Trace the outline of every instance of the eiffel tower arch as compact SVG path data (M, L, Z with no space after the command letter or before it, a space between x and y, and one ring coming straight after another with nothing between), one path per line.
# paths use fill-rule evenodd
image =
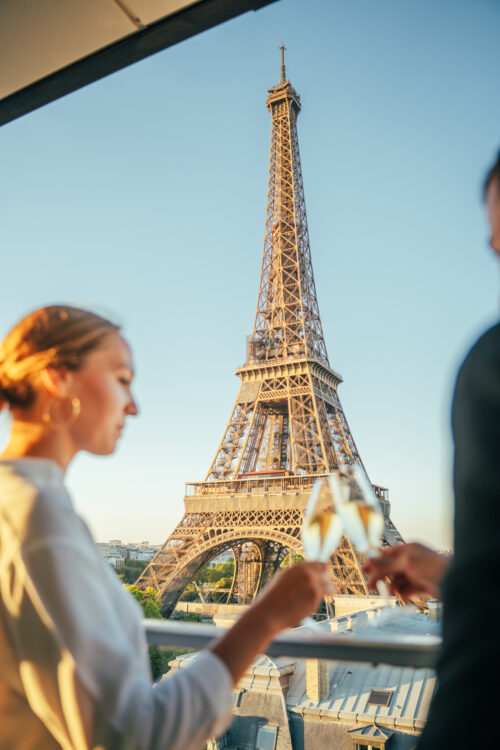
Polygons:
M230 548L234 552L235 568L228 600L247 604L274 574L288 552L304 553L299 535L304 511L311 488L317 478L334 472L342 465L355 463L364 468L337 393L343 378L330 367L320 317L311 258L297 130L297 117L301 109L300 98L285 75L284 46L281 50L281 81L268 91L267 105L272 123L264 245L260 285L253 333L247 338L247 360L236 372L242 382L226 428L204 481L186 485L185 515L136 582L140 587L153 586L161 592L163 614L170 614L186 586L209 561ZM345 536L328 563L339 594L368 594L359 559ZM387 489L373 485L383 507L385 523L384 544L394 544L403 540L391 520Z

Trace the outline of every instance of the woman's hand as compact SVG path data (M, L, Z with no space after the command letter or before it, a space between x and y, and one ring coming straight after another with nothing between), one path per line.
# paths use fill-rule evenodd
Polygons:
M392 594L399 594L404 601L408 601L413 595L429 595L434 598L439 598L441 582L449 566L449 558L436 552L425 546L417 543L410 543L383 549L378 557L367 560L363 567L364 571L368 578L368 587L373 590L378 580L389 579L389 589Z
M297 625L304 617L315 611L324 597L334 593L334 587L331 575L326 564L315 562L303 562L295 565L277 574L258 597L252 606L246 610L234 626L210 649L224 661L236 684L256 656L263 652L275 635L283 629Z

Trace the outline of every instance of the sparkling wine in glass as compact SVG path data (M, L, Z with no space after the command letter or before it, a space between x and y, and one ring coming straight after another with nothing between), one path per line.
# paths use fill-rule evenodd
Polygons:
M304 547L305 557L311 561L327 562L333 552L339 544L343 531L341 518L333 501L330 486L326 478L318 478L315 483L311 492L304 514L301 536Z
M370 484L361 468L356 466L347 470L343 469L340 474L333 474L328 477L328 481L335 506L342 521L344 531L359 553L371 557L376 556L379 550L384 528L384 520L382 510L378 500Z
M343 532L341 520L333 501L329 484L325 478L318 478L313 486L304 514L301 535L306 559L326 563L340 542ZM333 617L333 610L329 601L325 598L327 617Z
M380 504L363 470L357 466L342 469L339 474L333 474L328 477L328 481L334 504L342 521L344 532L360 554L370 557L378 556L384 528L384 518ZM388 599L389 593L386 583L378 580L377 587L378 594Z

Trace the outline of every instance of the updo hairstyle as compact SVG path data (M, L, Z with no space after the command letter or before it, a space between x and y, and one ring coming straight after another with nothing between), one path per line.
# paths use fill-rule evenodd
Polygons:
M77 370L81 367L85 355L97 346L106 335L114 331L119 331L119 326L100 316L89 311L70 306L56 305L42 308L30 313L15 325L0 345L0 410L5 403L10 407L27 408L34 402L36 392L34 384L41 371L47 367Z

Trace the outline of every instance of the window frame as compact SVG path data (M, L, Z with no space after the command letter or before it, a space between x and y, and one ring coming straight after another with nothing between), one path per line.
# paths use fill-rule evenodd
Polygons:
M390 704L392 697L394 693L394 689L380 688L372 688L368 697L366 705L374 706L378 708L388 708ZM371 696L375 693L382 695L387 696L387 702L385 703L378 702L371 700Z
M266 724L262 724L258 726L254 744L255 750L268 750L267 748L259 747L258 743L259 733L263 730L269 732L273 732L274 736L272 748L268 749L271 750L275 750L278 736L279 726L270 725Z

